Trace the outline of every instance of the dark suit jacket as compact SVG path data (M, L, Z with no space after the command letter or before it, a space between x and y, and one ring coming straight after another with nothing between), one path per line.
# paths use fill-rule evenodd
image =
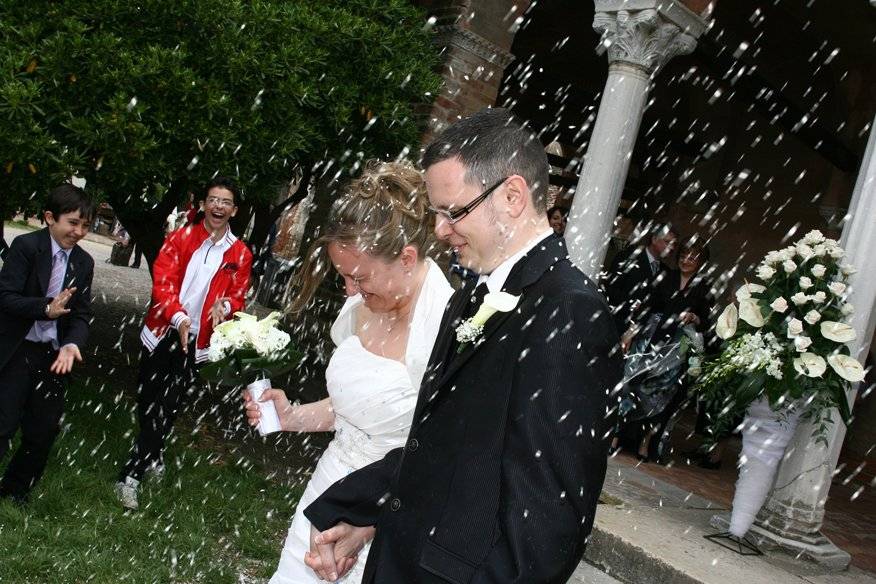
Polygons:
M52 258L52 249L48 227L39 231L21 235L13 240L0 275L0 370L4 367L15 352L36 320L45 320L45 307L52 300L44 296L51 276ZM57 332L60 345L72 343L83 349L87 340L89 325L92 318L91 292L94 264L92 257L77 245L70 253L63 288L76 287L76 291L66 306L71 311L57 320Z
M622 364L618 349L619 337L604 300L590 280L569 263L562 238L550 236L516 264L503 289L521 297L514 311L496 314L486 322L482 343L456 351L455 328L474 284L470 281L450 299L421 389L407 445L334 484L304 512L319 530L343 521L356 525L377 525L376 536L367 560L364 582L399 584L431 583L530 584L565 582L582 557L606 471L607 437L612 421L608 412L609 394L621 379Z
M654 288L664 277L666 270L662 263L656 275L652 273L645 248L641 246L631 246L619 253L613 260L606 273L602 282L606 297L614 315L616 325L622 334L633 322L641 322L645 314L649 312L654 301Z

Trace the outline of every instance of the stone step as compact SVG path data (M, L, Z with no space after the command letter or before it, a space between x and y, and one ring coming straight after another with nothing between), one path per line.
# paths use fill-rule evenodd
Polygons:
M592 537L585 556L586 561L598 567L612 578L628 584L786 584L876 584L873 574L852 568L844 572L831 572L813 563L797 560L785 553L768 551L762 556L741 556L703 537L719 530L710 525L713 516L727 511L710 502L650 476L640 470L611 460L603 492L608 503L599 505Z
M579 565L568 582L570 584L622 584L621 582L610 576L596 567L583 560Z

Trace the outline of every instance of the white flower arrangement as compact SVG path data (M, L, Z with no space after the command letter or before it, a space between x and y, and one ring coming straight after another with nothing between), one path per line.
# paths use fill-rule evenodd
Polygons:
M725 341L720 355L703 363L698 387L705 399L721 412L714 424L716 436L727 429L729 422L761 396L767 397L773 409L780 410L792 403L808 403L805 415L815 421L817 440L824 440L831 408L837 407L845 423L851 418L845 392L849 384L863 379L863 366L849 354L847 344L855 339L855 331L846 321L854 309L846 300L848 276L856 271L851 265L838 263L846 254L835 240L827 238L818 231L811 231L793 245L767 253L755 272L760 283L746 283L736 291L736 302L725 307L716 324L716 335Z
M225 358L233 350L252 349L258 356L267 357L282 352L289 344L291 339L289 334L277 328L277 324L281 316L279 312L273 312L263 319L241 312L236 312L233 319L222 323L215 327L210 339L209 354L209 360L215 362Z
M503 292L490 292L485 295L482 303L475 315L459 324L456 329L456 337L458 344L458 352L464 350L468 344L479 342L486 323L496 312L511 312L517 305L521 296L516 296Z
M277 327L281 316L280 312L273 312L261 320L255 316L241 312L236 312L231 319L216 326L211 336L208 351L209 363L201 369L201 374L209 380L224 384L246 384L241 377L250 374L266 374L277 375L290 369L297 361L297 355L291 345L291 336Z

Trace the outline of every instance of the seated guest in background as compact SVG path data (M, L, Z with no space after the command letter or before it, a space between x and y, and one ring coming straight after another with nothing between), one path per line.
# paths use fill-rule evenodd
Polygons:
M649 312L654 300L654 286L662 279L665 269L662 260L673 255L678 237L677 231L668 225L655 224L646 235L644 245L631 245L616 256L605 273L602 282L608 302L612 309L618 330L625 332L622 337L622 347L627 350L631 341L642 322L642 317Z
M0 483L0 495L25 504L32 488L44 472L51 447L58 433L64 405L65 386L76 361L81 361L92 317L91 294L94 260L77 244L89 231L95 212L94 205L81 188L64 183L52 190L43 215L48 228L22 235L13 240L0 275L0 461L5 454L15 433L21 428L21 444L13 456Z
M563 236L566 226L569 212L569 208L557 205L550 208L547 212L547 216L551 227L557 235Z
M232 234L228 221L236 214L240 197L239 188L228 178L216 177L207 184L203 197L204 220L179 229L167 237L153 264L152 297L141 334L142 344L137 407L139 430L131 455L121 472L116 488L117 497L126 509L137 510L139 484L148 469L159 475L163 470L162 457L166 439L172 428L183 399L194 383L197 367L206 360L211 333L216 326L244 307L244 297L248 289L253 255L244 243Z

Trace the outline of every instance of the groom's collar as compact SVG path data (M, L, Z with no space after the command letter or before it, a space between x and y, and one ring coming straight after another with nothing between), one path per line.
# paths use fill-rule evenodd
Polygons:
M543 242L550 236L554 234L553 229L548 229L536 236L520 250L505 260L495 269L488 275L481 275L478 280L478 284L486 282L488 290L493 293L501 291L506 288L506 284L515 266L537 246Z

